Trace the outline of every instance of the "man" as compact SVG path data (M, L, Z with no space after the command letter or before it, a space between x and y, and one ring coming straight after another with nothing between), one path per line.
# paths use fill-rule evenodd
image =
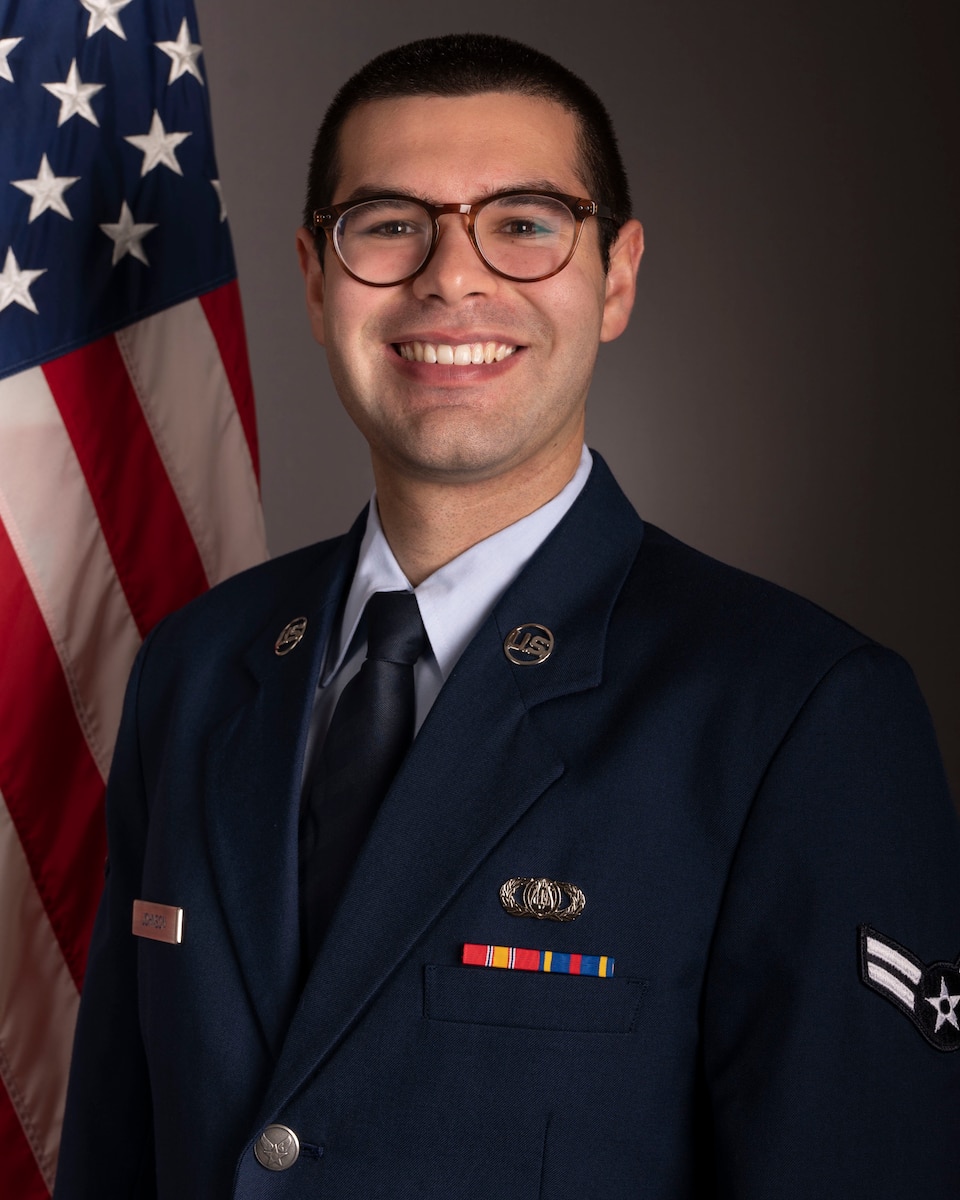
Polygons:
M82 1004L56 1196L444 1198L723 1197L752 1200L957 1194L960 1092L960 846L928 719L905 664L811 604L696 554L638 518L598 457L583 450L584 407L598 345L625 330L643 245L607 116L589 88L549 59L505 39L469 36L421 41L375 59L340 91L317 138L299 250L310 318L344 405L371 447L376 499L349 534L238 576L160 626L146 642L132 677L108 798L111 862ZM386 667L416 684L403 694L413 743L380 768L383 716L353 706L354 684L379 670L380 593L399 593L408 620ZM336 783L373 765L384 795Z

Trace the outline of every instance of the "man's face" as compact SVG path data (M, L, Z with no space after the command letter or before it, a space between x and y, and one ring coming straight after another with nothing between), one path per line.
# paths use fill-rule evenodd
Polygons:
M445 483L529 479L550 471L557 462L575 464L583 434L584 406L599 342L616 337L625 326L633 298L633 283L642 243L635 221L631 223L632 245L614 254L609 275L604 275L595 219L588 219L574 257L561 273L540 282L516 283L497 276L479 259L467 236L464 216L444 215L435 254L419 276L403 284L376 289L351 279L328 246L322 272L309 235L301 230L299 244L313 331L326 350L334 383L346 409L369 443L379 486L384 472ZM546 190L581 196L590 195L577 163L575 117L553 102L504 92L454 98L418 97L368 102L351 112L340 135L340 180L333 204L366 194L399 194L438 203L476 201L496 192ZM445 347L485 346L503 347L493 362L447 364ZM415 341L436 350L440 362L412 361Z

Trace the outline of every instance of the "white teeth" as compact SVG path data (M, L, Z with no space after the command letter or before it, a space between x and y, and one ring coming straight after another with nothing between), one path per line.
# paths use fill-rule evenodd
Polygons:
M399 354L406 361L433 364L463 366L485 364L502 361L516 351L516 346L492 341L453 345L415 341L396 344Z

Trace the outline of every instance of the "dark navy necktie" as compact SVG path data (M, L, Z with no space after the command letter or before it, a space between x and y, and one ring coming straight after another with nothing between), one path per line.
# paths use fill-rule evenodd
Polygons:
M376 592L366 604L367 656L358 673L346 684L337 703L319 758L300 827L300 913L305 972L309 970L355 861L380 805L413 739L415 728L414 664L429 645L417 602L413 592Z

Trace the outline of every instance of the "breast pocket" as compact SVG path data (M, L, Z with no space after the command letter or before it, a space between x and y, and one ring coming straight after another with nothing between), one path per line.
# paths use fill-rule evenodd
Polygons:
M424 989L424 1016L430 1020L506 1027L587 1033L630 1034L634 1029L646 986L646 980L623 978L600 978L478 967L429 965L425 968Z

